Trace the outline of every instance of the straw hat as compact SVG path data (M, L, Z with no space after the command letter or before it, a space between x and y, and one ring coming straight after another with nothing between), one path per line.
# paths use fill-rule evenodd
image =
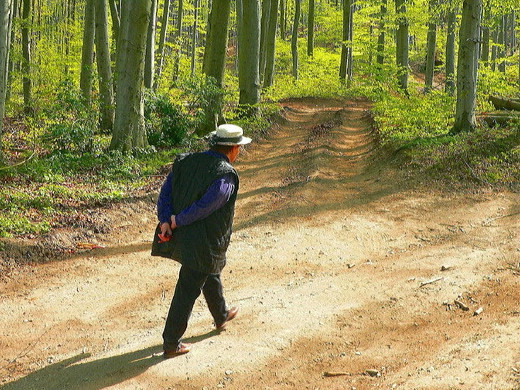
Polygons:
M211 137L210 140L212 144L225 145L242 145L249 144L252 140L251 138L243 136L243 129L239 126L231 124L223 124L218 126L217 130L211 133L210 132Z

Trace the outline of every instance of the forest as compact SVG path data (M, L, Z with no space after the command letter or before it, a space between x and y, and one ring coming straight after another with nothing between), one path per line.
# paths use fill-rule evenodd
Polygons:
M199 148L205 135L224 122L240 123L249 134L263 136L284 99L304 97L364 98L373 102L372 113L382 147L399 153L400 163L449 185L463 182L481 186L519 188L519 120L520 56L518 34L519 0L319 0L212 0L134 0L6 0L0 7L0 152L0 237L45 233L54 227L66 226L74 210L125 199L148 185L151 177L179 151Z

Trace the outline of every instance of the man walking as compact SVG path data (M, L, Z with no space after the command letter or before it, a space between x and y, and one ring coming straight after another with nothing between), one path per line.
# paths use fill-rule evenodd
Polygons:
M235 203L239 186L238 174L231 164L236 160L241 146L251 142L250 138L243 136L243 130L239 126L227 124L218 127L217 131L211 134L210 149L201 153L184 154L177 157L171 171L161 189L157 205L157 211L161 229L160 239L165 240L174 240L176 258L181 262L181 269L163 333L163 342L164 358L170 358L190 351L190 345L180 341L187 328L189 318L196 300L202 292L215 323L217 330L223 330L229 321L237 316L238 308L227 309L224 297L220 274L226 263L226 253L231 237Z

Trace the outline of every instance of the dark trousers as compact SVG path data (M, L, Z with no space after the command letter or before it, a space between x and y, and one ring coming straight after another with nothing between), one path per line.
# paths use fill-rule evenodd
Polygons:
M173 350L177 348L180 342L181 337L185 333L194 304L202 291L210 311L216 324L221 324L227 319L227 310L223 293L223 288L221 283L220 274L207 274L196 271L185 266L181 266L178 280L168 314L163 334L163 348L166 350Z

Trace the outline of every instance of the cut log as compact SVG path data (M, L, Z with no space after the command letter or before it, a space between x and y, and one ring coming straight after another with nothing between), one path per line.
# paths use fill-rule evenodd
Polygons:
M489 100L494 106L497 110L511 110L520 111L520 102L510 99L499 98L499 97L489 95Z
M507 126L511 119L520 118L520 111L519 113L508 111L492 111L494 112L481 113L478 118L486 123L490 126Z

